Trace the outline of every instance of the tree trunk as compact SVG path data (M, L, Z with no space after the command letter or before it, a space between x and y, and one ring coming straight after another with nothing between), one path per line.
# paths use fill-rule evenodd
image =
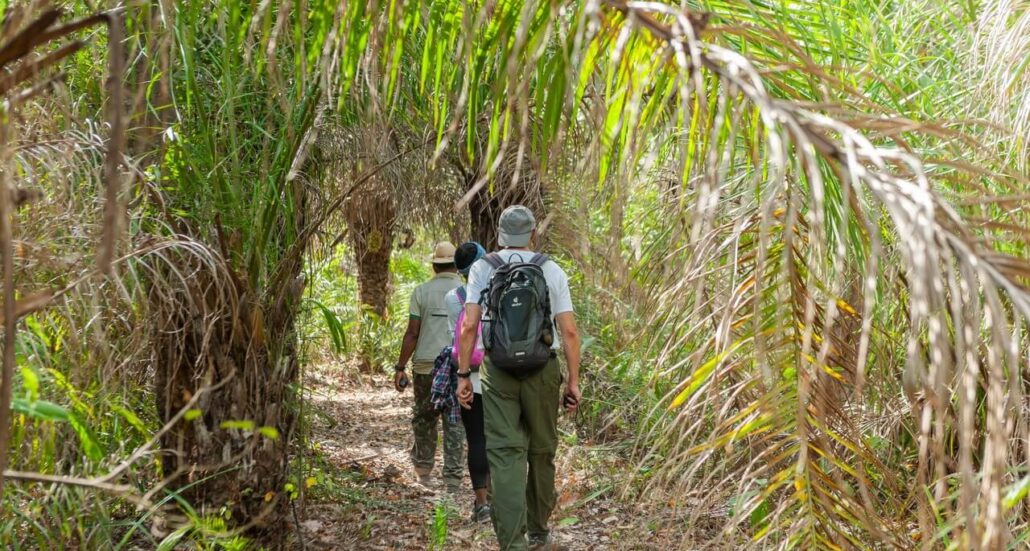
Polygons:
M468 204L470 219L470 229L471 239L477 241L488 250L495 250L497 246L497 223L500 212L504 209L498 210L498 202L496 197L490 197L487 190L483 189L470 200Z
M390 262L396 230L396 208L393 198L389 194L376 191L356 196L348 202L345 212L348 228L348 237L355 255L358 272L359 296L362 306L362 323L374 327L382 323L387 316L390 291ZM359 353L360 369L364 372L370 372L374 369L379 343L363 339Z
M228 506L235 525L248 521L254 527L274 527L281 519L279 508L290 501L284 493L288 458L288 447L295 423L292 389L297 373L295 318L304 280L296 276L263 301L246 291L240 278L223 265L217 272L209 264L183 254L174 267L193 276L154 282L150 294L155 323L155 381L160 419L168 421L185 408L189 410L162 439L165 472L184 498L202 514L218 513L222 506ZM168 276L177 272L167 265L163 275Z
M154 346L155 391L159 417L165 424L180 416L161 440L164 474L198 513L225 515L223 508L229 512L228 526L257 532L258 538L281 538L285 507L292 500L286 488L290 450L299 400L295 392L298 373L296 319L305 285L302 254L292 254L305 248L305 243L276 240L269 244L279 259L261 291L255 291L247 279L235 271L226 259L234 256L229 249L240 240L226 237L219 222L217 235L221 253L198 246L171 250L162 257L166 262L152 270L149 292ZM293 182L294 234L301 234L307 219L307 203L303 184Z
M543 196L539 185L524 185L512 186L510 184L502 190L491 193L487 186L483 188L468 202L471 239L477 241L489 251L498 250L498 220L504 209L513 205L519 204L529 207L537 218L538 223L542 221L544 214ZM465 189L469 191L479 178L479 174L466 174Z
M351 240L354 248L358 270L359 297L361 304L367 306L369 310L381 318L386 316L389 295L390 263L392 248L392 231L386 232L384 228L374 228L369 230L368 234L361 236L361 240Z

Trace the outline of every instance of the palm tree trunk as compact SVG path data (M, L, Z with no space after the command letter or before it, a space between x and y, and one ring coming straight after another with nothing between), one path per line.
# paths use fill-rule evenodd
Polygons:
M371 192L354 197L346 206L345 215L348 226L348 235L353 249L358 270L359 298L363 309L362 324L378 324L388 316L390 262L396 230L396 207L393 197L386 193ZM359 353L360 369L364 372L372 372L376 351L371 349L379 343L363 342Z
M497 245L497 219L502 209L498 209L497 198L488 196L488 192L484 189L470 200L468 207L470 216L470 229L471 239L477 241L487 249L492 251Z
M259 292L225 260L234 256L231 251L237 240L227 238L219 222L217 235L222 251L207 249L198 254L201 245L168 253L164 263L151 272L149 299L153 323L155 390L159 418L166 423L179 419L161 439L164 472L170 483L199 513L218 512L226 506L231 516L230 525L260 529L257 536L281 536L280 524L291 497L284 492L287 480L290 446L296 423L296 385L298 374L296 319L305 285L302 256L288 253L301 244L276 239L270 245L281 259ZM303 186L295 182L292 223L296 234L307 222L307 202Z
M387 312L390 273L389 266L392 250L392 231L385 235L384 228L372 230L369 235L363 236L372 241L383 240L384 244L373 247L355 244L355 252L358 269L359 297L361 304L366 306L379 317L385 317Z
M543 219L544 212L543 195L539 186L521 183L517 185L508 185L504 190L492 192L485 187L472 197L468 204L470 219L470 233L473 240L477 241L488 250L495 250L498 246L498 218L505 208L518 204L524 205L530 208L538 218L538 222ZM479 174L471 173L466 173L465 186L466 190L471 189L479 178Z
M164 474L173 479L172 485L199 511L229 504L234 523L248 522L273 528L282 517L280 507L290 501L283 493L287 473L288 447L295 424L291 387L297 376L295 320L304 280L294 277L278 292L269 294L265 301L244 290L238 277L205 271L206 264L194 261L193 277L181 280L178 286L155 282L150 293L155 323L155 386L160 419L168 422L185 409L187 413L162 438ZM185 257L175 264L180 271L191 260ZM169 265L165 276L175 273Z
M371 193L355 197L346 207L346 216L349 229L348 233L358 267L359 297L362 303L378 316L382 317L386 316L389 292L389 266L396 229L396 217L394 201L388 194Z

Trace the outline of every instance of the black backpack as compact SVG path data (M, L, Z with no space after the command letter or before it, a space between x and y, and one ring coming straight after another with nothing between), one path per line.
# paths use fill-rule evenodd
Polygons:
M535 254L527 263L515 255L506 263L496 252L483 257L495 270L483 298L487 315L483 329L483 343L492 365L518 378L525 378L541 370L552 357L553 329L548 288L542 268L549 259L545 254Z

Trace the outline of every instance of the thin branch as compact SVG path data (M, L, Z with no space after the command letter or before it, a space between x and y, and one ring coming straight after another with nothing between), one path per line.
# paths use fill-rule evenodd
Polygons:
M0 498L3 497L4 476L9 462L9 444L11 425L11 406L15 361L16 324L17 320L14 280L14 266L12 238L14 215L11 203L10 182L10 148L6 147L10 140L9 116L3 116L4 121L0 125L0 144L4 144L0 154L0 213L0 253L3 269L3 320L4 330L2 360L2 380L0 380Z
M166 434L193 408L204 394L217 390L233 379L236 373L235 369L224 378L216 384L203 387L195 392L189 401L160 429L144 444L138 447L131 456L121 463L106 475L95 479L103 483L108 483L118 477L153 448L160 440Z
M60 475L52 475L35 472L29 472L9 470L5 470L3 474L6 479L34 482L50 483L94 489L122 495L126 497L132 494L133 489L130 485L116 484L111 484L101 479L90 479Z
M109 63L107 81L108 96L107 103L109 124L111 129L104 166L105 196L103 218L103 233L97 256L97 263L102 273L110 275L118 235L121 227L120 202L122 153L125 147L125 132L122 77L124 70L122 35L123 31L121 14L114 12L104 14L108 24Z

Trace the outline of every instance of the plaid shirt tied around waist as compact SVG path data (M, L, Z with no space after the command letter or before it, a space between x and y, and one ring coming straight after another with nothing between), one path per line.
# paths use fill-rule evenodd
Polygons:
M435 409L445 413L448 421L453 424L460 421L460 404L456 396L457 382L456 370L452 360L452 346L445 346L434 362L434 366L431 372L432 379L430 401Z

